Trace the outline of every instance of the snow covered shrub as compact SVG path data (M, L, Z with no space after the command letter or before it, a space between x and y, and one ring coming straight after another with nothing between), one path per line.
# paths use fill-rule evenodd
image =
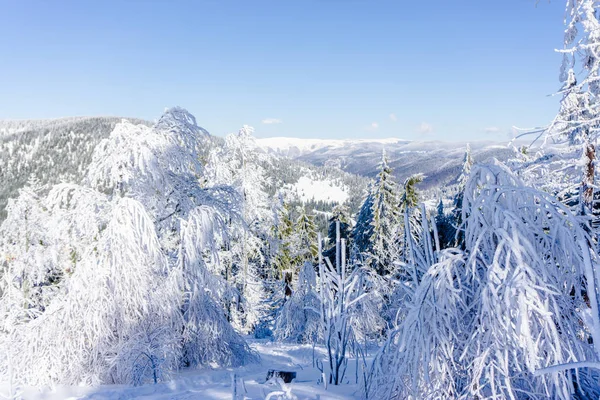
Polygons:
M277 340L297 342L298 343L313 343L320 338L320 323L319 316L320 302L317 293L317 283L316 274L313 265L309 262L305 262L300 270L296 289L291 296L284 304L277 317L275 325L275 335Z
M121 356L123 350L128 352L139 343L140 330L153 331L168 325L171 329L163 335L155 355L165 359L166 366L177 367L177 337L175 326L177 320L178 292L164 284L168 281L167 260L161 253L152 222L141 205L134 200L123 198L113 205L100 239L84 249L81 255L65 261L74 252L58 240L44 246L43 256L34 263L26 263L23 271L19 262L9 263L2 283L4 295L0 302L6 334L0 336L0 346L4 352L12 352L13 367L19 378L31 384L50 384L55 382L96 384L102 382L130 382L135 367L134 358ZM74 209L50 212L47 218L50 222L62 219L76 221L88 218L85 212L75 205ZM49 270L62 269L60 278L42 280L31 274L42 265L53 266ZM30 297L37 292L48 291L47 286L54 286L52 296L44 296L46 301L31 309ZM28 257L25 252L16 255L16 261ZM58 232L57 240L68 233L66 229ZM54 224L50 223L45 229L51 230ZM33 291L29 287L41 289ZM9 222L12 214L9 210Z
M548 366L595 358L595 354L587 339L591 334L596 340L598 309L594 286L595 278L588 236L581 226L581 220L550 195L524 186L505 166L497 164L474 167L465 189L462 208L467 252L448 250L428 271L421 283L407 317L397 329L374 362L371 378L366 384L370 397L403 398L410 396L426 398L571 398L576 390L590 396L589 387L583 384L589 377L589 371L581 370L576 385L570 372L538 376L533 372ZM589 314L584 293L588 296L591 306L592 322L587 327L581 315ZM397 374L391 379L386 379L384 372L391 367Z
M532 373L537 369L552 365L586 359L594 356L593 350L580 336L590 336L583 331L582 312L588 309L583 293L589 297L594 326L587 326L598 340L598 306L592 262L593 254L590 250L590 239L582 228L582 219L576 217L552 196L524 186L502 164L498 164L478 167L466 187L463 202L463 212L466 218L465 244L470 253L467 262L467 269L472 275L474 294L478 302L474 309L477 323L487 329L475 329L465 349L465 358L470 360L471 392L479 396L522 396L527 393L532 397L570 398L574 390L571 375L566 373L534 378Z
M330 384L338 385L343 383L348 362L347 355L351 348L356 349L366 337L383 328L385 322L379 315L379 305L376 299L378 293L371 291L368 278L370 273L377 274L370 267L352 266L347 265L345 240L340 239L339 220L336 229L337 233L336 246L336 262L334 266L328 258L322 258L321 238L319 233L319 280L318 291L319 297L321 330L327 351L327 365L321 367L323 379L327 379Z
M468 282L463 282L465 265L464 255L458 250L445 250L440 255L440 261L428 270L414 295L414 301L409 305L401 325L391 332L387 343L376 357L371 374L373 378L364 383L370 398L383 398L396 396L403 398L412 394L417 397L445 399L457 398L466 383L467 367L457 361L460 357L460 347L454 343L464 341L468 335L468 308L470 293ZM393 370L397 375L389 374Z

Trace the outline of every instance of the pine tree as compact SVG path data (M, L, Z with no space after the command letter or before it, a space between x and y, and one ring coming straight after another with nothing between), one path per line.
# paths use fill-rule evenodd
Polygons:
M440 198L437 209L437 213L435 217L435 222L437 230L440 243L440 248L443 249L453 246L455 242L456 233L456 229L452 222L452 217L446 214L445 211L443 202Z
M403 184L403 191L400 197L400 209L403 219L403 231L402 242L403 246L401 259L406 263L414 267L421 262L417 253L418 242L421 235L430 234L427 232L420 232L420 224L419 220L427 217L424 215L419 215L419 211L417 207L419 203L419 196L415 186L425 178L422 174L418 174L408 177ZM412 278L416 280L416 275Z
M371 183L367 189L366 194L356 218L356 223L351 234L353 248L352 257L354 259L366 260L369 256L372 250L370 239L373 233L373 225L372 227L373 215L372 211L373 203L373 184Z
M471 170L474 163L471 154L470 144L467 144L464 156L461 173L457 179L458 181L458 191L454 199L454 207L452 214L453 224L455 228L454 246L464 249L464 233L463 220L462 205L465 185L470 175Z
M318 252L316 227L314 221L314 216L307 214L305 207L299 207L299 216L294 227L295 251L294 265L299 266L304 264L304 262L316 263L316 259Z
M275 211L276 216L273 228L274 245L273 266L274 276L280 279L283 278L284 271L291 271L294 260L293 261L292 248L292 237L294 229L293 223L290 216L290 207L288 203L282 200L279 207Z
M560 80L563 84L559 93L563 96L558 114L545 132L545 141L552 141L562 143L567 143L577 148L581 161L581 179L578 184L580 213L590 215L593 207L595 180L595 168L596 152L595 143L599 135L600 129L599 117L600 110L600 24L597 11L598 5L597 0L568 0L567 5L567 26L564 37L564 48L560 51L563 55L563 61L560 74ZM575 72L578 61L580 68L579 80Z
M399 220L398 195L396 185L392 174L392 170L388 165L387 158L384 150L382 155L382 159L379 165L379 171L374 185L372 194L373 202L371 209L372 217L371 225L372 229L370 240L372 250L373 266L378 273L382 275L390 272L394 269L392 265L394 258L394 242L396 237Z
M298 281L296 289L290 298L286 301L278 315L275 325L275 334L278 340L290 341L300 343L313 343L319 339L320 329L319 317L320 303L316 292L317 286L317 280L314 266L309 262L305 262L299 272Z

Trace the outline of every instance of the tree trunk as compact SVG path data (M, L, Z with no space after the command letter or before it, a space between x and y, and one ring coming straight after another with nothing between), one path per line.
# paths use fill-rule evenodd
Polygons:
M586 162L584 169L584 174L582 182L583 205L587 208L587 212L593 212L593 204L595 177L595 147L593 143L587 142L584 149Z

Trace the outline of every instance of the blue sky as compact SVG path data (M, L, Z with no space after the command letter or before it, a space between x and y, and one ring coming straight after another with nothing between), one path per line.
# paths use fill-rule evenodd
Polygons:
M42 118L81 115L114 115L157 119L165 107L179 105L191 111L202 126L218 136L237 130L243 123L254 126L258 137L283 136L326 138L400 137L405 139L446 140L506 139L511 126L532 127L549 123L558 108L558 98L548 96L558 89L559 56L553 51L562 45L564 0L507 0L495 1L479 0L381 1L377 0L179 1L56 1L0 0L0 119Z

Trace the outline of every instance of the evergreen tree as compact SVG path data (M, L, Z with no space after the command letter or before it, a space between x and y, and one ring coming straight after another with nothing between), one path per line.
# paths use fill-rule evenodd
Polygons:
M403 219L403 231L402 242L403 246L402 255L402 260L407 264L416 265L419 260L417 260L416 247L419 240L420 233L419 212L417 208L419 201L419 196L415 186L425 178L422 174L419 174L408 177L403 184L403 192L400 198L400 209ZM423 214L422 218L427 218Z
M319 317L320 303L317 294L317 283L314 265L309 262L305 262L299 272L297 287L291 297L286 301L278 315L275 325L275 335L278 340L295 342L300 343L313 343L319 339L320 324Z
M356 218L356 223L352 231L351 236L353 244L353 258L366 259L372 250L370 239L372 237L373 229L372 225L373 215L372 211L373 203L373 184L371 183L367 189L366 194Z
M456 234L456 229L453 224L452 217L446 214L445 211L443 201L444 200L440 199L437 208L437 212L435 218L435 222L440 244L440 248L443 249L454 246Z
M463 161L461 173L458 178L458 191L454 199L454 208L452 214L453 224L455 228L455 232L454 245L459 248L464 249L464 235L463 218L462 205L465 185L470 175L471 169L474 163L471 154L470 144L467 144Z
M308 262L315 264L318 253L317 238L317 234L313 216L306 214L306 207L300 207L299 210L300 214L296 222L294 231L295 241L295 250L294 267L299 266L304 264L304 262Z
M275 222L273 228L273 258L273 269L272 267L274 277L281 279L283 277L284 271L291 271L293 263L292 246L292 236L294 231L294 227L290 215L290 208L289 204L282 200L275 211Z
M544 142L566 143L576 150L575 156L580 162L569 158L567 167L578 166L577 176L569 177L574 185L565 196L572 204L577 206L579 214L591 214L593 210L595 179L596 142L600 132L599 117L600 113L600 23L597 13L598 4L597 0L568 0L567 7L566 26L562 52L563 60L560 71L561 91L562 97L559 112L544 133ZM574 193L579 193L579 199L575 203L572 199ZM580 72L576 73L576 65Z
M373 266L380 275L391 272L393 268L394 252L394 242L396 237L399 220L398 195L396 185L392 174L392 170L388 165L387 158L384 150L382 155L382 159L379 165L379 172L373 188L372 196L373 202L371 209L372 214L370 243L372 250Z

